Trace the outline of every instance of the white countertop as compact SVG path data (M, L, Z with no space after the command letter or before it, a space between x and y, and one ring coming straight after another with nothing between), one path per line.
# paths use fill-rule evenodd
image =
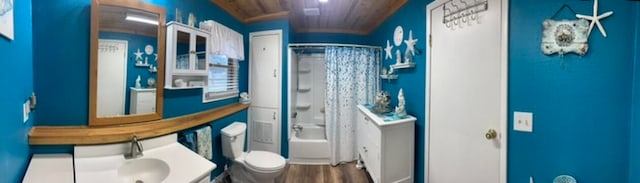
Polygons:
M363 105L358 105L358 109L364 113L368 116L377 116L370 119L378 126L383 126L399 124L401 123L414 122L416 121L416 118L410 115L405 116L401 119L387 120L383 119L383 116L376 114L372 112L366 107Z
M73 183L74 181L73 158L71 154L34 154L32 158L22 183L40 183L44 182L51 183Z
M182 182L189 182L201 179L209 174L217 166L208 160L203 158L182 145L176 142L177 135L173 134L165 137L159 137L155 139L141 141L145 149L143 152L144 156L139 158L126 160L121 153L113 153L124 146L124 149L129 149L130 143L124 143L98 146L76 146L75 151L75 177L77 183L110 183L125 182L124 178L118 176L118 168L125 162L151 158L161 160L168 164L170 169L168 177L162 181L167 183ZM159 138L164 138L164 140L156 140Z

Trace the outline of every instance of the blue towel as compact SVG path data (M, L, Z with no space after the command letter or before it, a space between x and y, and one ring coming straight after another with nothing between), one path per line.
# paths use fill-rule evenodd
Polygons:
M212 159L212 144L211 131L211 127L207 126L196 130L197 140L197 148L196 152L203 157L210 160Z
M180 133L178 139L179 143L180 143L191 150L195 152L196 152L196 140L193 132L190 132L186 133Z

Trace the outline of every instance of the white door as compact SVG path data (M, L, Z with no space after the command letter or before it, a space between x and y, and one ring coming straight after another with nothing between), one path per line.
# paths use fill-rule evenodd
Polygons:
M125 109L126 78L127 48L128 42L125 40L119 40L99 39L98 61L97 84L97 116L100 117L124 115Z
M281 46L280 42L281 38L280 35L259 35L251 37L251 67L250 65L251 85L250 83L252 98L252 106L271 107L277 107L280 103L280 74Z
M465 10L462 8L485 1L463 0L464 4L459 1L433 2L427 8L427 28L431 41L428 54L427 78L428 86L427 109L428 159L428 183L506 183L506 46L507 0L487 0L486 11L481 11L486 6L481 4ZM477 13L454 20L459 15L471 12ZM489 130L495 130L495 137L487 137ZM452 20L444 24L445 19Z
M251 107L249 111L249 150L263 150L280 153L280 134L281 122L280 118L281 110L281 71L280 71L282 59L282 31L263 31L250 34L250 76L249 87L251 98Z

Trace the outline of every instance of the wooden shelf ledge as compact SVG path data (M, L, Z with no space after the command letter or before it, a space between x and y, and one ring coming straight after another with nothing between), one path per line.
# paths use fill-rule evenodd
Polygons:
M201 112L165 119L140 123L124 125L101 127L75 126L34 126L29 133L29 144L34 145L85 145L114 143L130 141L133 134L137 135L139 139L143 139L155 137L177 132L186 129L194 127L211 122L241 111L246 109L250 106L247 104L232 104L229 105Z

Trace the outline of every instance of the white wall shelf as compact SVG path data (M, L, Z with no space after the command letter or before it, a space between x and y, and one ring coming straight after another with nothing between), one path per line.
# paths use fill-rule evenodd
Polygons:
M396 69L411 68L413 68L417 65L413 62L409 63L396 64L390 65L391 68Z
M311 71L312 70L308 68L306 69L302 69L298 70L298 73L310 73Z
M311 90L311 87L306 86L302 87L302 86L298 88L298 92L307 92Z
M297 104L296 107L296 109L301 110L306 110L310 108L311 106L311 104L307 104L301 103L302 104Z
M397 74L393 74L391 75L381 75L379 76L383 79L398 79L398 75Z

